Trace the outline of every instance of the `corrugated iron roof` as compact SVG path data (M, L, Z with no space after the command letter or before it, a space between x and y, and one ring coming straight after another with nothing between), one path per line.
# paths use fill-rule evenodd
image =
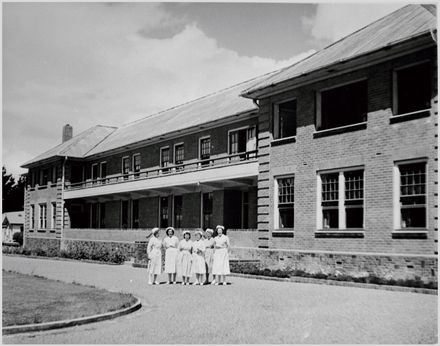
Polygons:
M333 64L338 62L345 61L423 34L432 30L436 29L435 5L424 5L412 4L401 8L359 30L345 37L310 56L286 68L282 69L260 82L243 91L243 96L249 96L253 93L260 90L280 83Z
M97 125L86 130L69 140L56 146L22 165L25 168L37 162L57 156L79 158L83 157L92 149L113 132L117 129L113 127Z
M3 220L2 222L4 225L6 220L8 224L24 224L24 211L17 211L15 212L9 212L3 213Z
M268 76L264 75L217 92L195 100L127 124L119 128L88 153L88 156L100 153L159 136L169 133L190 128L246 112L257 110L258 108L252 100L241 97L240 95L242 91L259 80Z

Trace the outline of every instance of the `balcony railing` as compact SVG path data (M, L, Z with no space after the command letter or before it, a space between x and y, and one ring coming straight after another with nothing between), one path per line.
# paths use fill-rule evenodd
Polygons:
M245 161L255 161L257 158L257 150L216 157L212 157L208 159L196 160L179 164L171 164L165 167L157 167L152 169L148 169L135 172L130 172L126 174L119 174L95 179L91 179L78 183L66 184L66 189L72 190L88 188L103 185L107 185L118 184L126 182L130 182L136 180L142 180L177 174L181 174L189 172L200 171L208 169L243 163Z

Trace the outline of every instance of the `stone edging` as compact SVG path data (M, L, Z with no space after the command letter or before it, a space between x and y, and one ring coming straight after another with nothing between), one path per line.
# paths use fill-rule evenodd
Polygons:
M96 322L112 319L121 316L131 313L140 309L142 305L139 299L137 298L136 302L132 305L130 307L114 311L96 315L67 320L49 322L23 325L3 327L2 332L3 335L49 330L76 326Z
M302 283L321 284L339 286L352 287L383 290L392 291L409 292L436 295L438 294L438 290L434 289L421 288L400 286L382 285L374 284L360 283L345 281L340 281L330 280L299 277L282 278L248 274L236 273L231 273L230 276L263 280L281 281L286 282Z
M2 253L3 256L19 257L37 259L51 260L68 261L72 261L79 262L96 264L113 265L124 265L124 262L120 263L108 262L95 260L83 259L76 259L59 257L39 256L33 255L13 254Z

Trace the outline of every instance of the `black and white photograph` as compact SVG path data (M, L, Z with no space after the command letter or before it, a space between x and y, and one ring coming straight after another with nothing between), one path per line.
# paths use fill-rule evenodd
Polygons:
M2 344L438 344L438 18L436 2L185 2L38 2L2 1Z

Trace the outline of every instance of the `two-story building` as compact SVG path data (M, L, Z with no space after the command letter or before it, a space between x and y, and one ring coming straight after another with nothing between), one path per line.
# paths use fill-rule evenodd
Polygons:
M235 242L234 257L260 259L265 267L288 266L313 271L343 270L360 275L365 272L398 277L416 276L436 281L437 263L438 132L437 127L437 47L436 8L432 5L408 5L338 41L292 66L118 128L99 126L90 129L26 163L31 179L26 195L26 244L40 244L51 242L56 247L66 239L88 239L91 233L96 241L108 234L97 230L119 230L106 241L129 241L132 230L172 225L177 228L207 228L220 223L237 231L229 233Z

